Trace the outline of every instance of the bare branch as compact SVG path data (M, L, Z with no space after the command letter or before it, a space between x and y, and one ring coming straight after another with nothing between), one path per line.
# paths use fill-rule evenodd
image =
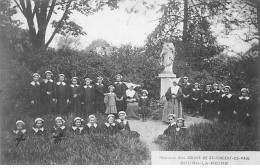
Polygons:
M52 15L56 2L56 0L52 0L52 4L51 5L47 16L46 23L48 23Z
M25 17L25 15L24 11L16 0L14 0L16 4L20 10L23 14Z

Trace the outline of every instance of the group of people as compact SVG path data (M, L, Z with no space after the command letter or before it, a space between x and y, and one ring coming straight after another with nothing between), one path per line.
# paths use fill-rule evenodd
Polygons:
M123 111L118 112L119 119L115 120L115 116L113 114L109 114L105 123L101 124L102 125L97 124L97 119L95 115L89 115L87 124L84 124L84 119L80 117L76 117L73 122L68 129L65 124L65 120L61 117L55 117L55 124L50 131L45 126L43 118L36 118L34 124L30 131L26 130L24 121L20 120L16 121L16 128L13 132L17 145L23 140L25 140L27 136L46 136L51 135L53 139L54 143L57 143L64 139L70 132L73 135L84 135L82 134L94 135L101 134L105 136L111 136L115 135L119 133L122 135L126 136L130 135L131 137L138 138L140 135L136 132L131 130L128 122L125 118L127 114Z
M163 118L164 121L168 121L168 114L175 114L178 118L183 116L183 111L194 116L199 115L203 116L208 119L217 118L221 121L226 121L234 119L247 124L250 124L253 118L253 114L252 101L249 95L249 91L246 87L241 89L241 95L237 96L232 94L230 86L225 86L221 84L206 85L205 90L200 89L200 84L196 82L193 86L188 82L188 76L183 77L184 82L178 86L178 81L174 80L172 82L172 86L168 90L165 95L167 101L166 101L164 105Z
M116 75L116 82L115 82L107 87L103 83L103 77L99 76L96 83L92 85L92 81L89 77L85 79L85 83L82 87L78 83L78 77L71 77L71 84L64 82L65 76L64 74L59 74L59 79L56 83L52 78L53 74L51 71L45 71L45 78L40 82L40 76L37 72L33 74L33 80L30 84L29 89L29 94L31 106L31 111L35 114L43 109L45 113L63 115L67 115L71 112L77 115L86 116L97 113L106 114L113 114L116 118L119 111L126 111L128 117L133 118L139 118L139 112L142 116L144 122L146 120L147 108L149 105L148 94L148 90L142 90L142 94L143 95L139 96L134 89L134 85L130 84L129 88L126 87L125 83L121 81L123 76L119 74Z

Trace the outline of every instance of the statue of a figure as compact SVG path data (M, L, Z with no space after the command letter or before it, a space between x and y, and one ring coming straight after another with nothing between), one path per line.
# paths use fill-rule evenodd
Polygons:
M161 60L160 64L164 66L164 71L162 72L167 73L173 73L173 64L175 56L175 48L173 44L174 43L166 43L166 41L163 45L162 51L160 55Z

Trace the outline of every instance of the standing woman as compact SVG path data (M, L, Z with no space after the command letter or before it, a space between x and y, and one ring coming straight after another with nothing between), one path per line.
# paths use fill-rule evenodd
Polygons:
M123 77L121 76L123 75L117 74L116 77L116 82L114 84L114 89L115 87L114 91L117 97L116 102L116 106L118 111L124 111L126 110L126 106L125 103L126 105L125 99L126 89L126 85L121 81Z
M163 116L168 116L170 114L175 114L176 118L180 118L183 117L182 110L182 102L181 102L183 97L181 88L177 85L177 83L176 79L173 79L172 84L172 85L167 91L165 95L166 97L167 103L168 101L168 105L163 111Z
M98 113L104 113L105 111L105 105L104 101L105 93L105 85L101 82L103 81L103 77L99 76L98 78L97 76L97 83L95 85L95 112Z
M126 98L127 106L126 113L129 118L140 119L138 112L139 110L138 104L139 100L139 98L135 90L134 91L134 86L132 83L128 90L126 90Z
M31 106L31 114L41 114L41 89L39 80L40 76L38 73L34 73L33 76L33 81L30 83L29 88L29 95Z

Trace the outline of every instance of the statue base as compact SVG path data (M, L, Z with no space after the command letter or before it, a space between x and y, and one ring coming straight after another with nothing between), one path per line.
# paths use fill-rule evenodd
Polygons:
M165 94L169 88L171 86L172 82L171 80L176 78L176 74L172 73L162 73L161 75L160 73L158 77L161 78L160 94L160 98L163 98L161 97L166 95Z

